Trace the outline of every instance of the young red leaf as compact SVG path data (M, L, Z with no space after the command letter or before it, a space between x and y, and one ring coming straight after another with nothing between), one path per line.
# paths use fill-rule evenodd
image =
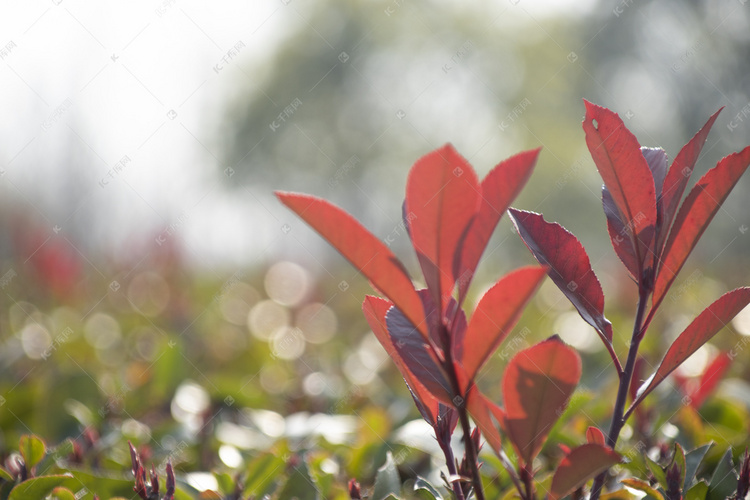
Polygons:
M602 204L606 219L608 233L616 254L634 279L638 281L639 265L633 245L633 242L628 233L628 229L622 221L622 217L610 193L604 185L602 188Z
M356 267L382 293L392 301L417 328L423 336L427 339L427 329L422 303L405 268L386 245L366 229L348 213L324 200L312 196L292 193L276 192L276 197L304 220Z
M709 340L741 311L750 301L750 287L742 287L726 293L707 308L681 333L668 350L655 373L648 379L644 383L638 391L637 399L632 403L631 408L638 404L674 370Z
M397 307L391 307L386 314L386 324L388 333L393 344L401 359L408 369L434 396L447 405L452 406L453 390L449 381L434 353L425 342L408 319Z
M587 430L586 434L587 442L593 444L606 445L606 439L603 433L598 427L590 426Z
M517 154L501 162L490 171L481 183L481 198L480 207L465 237L461 243L460 262L458 276L459 304L462 303L480 259L500 218L527 182L536 163L541 147Z
M625 265L632 277L636 280L640 279L638 273L639 267L648 267L653 266L653 254L649 251L639 264L630 234L633 228L625 224L618 208L611 194L605 184L602 189L602 202L607 221L607 227L610 238L616 253L620 259ZM657 195L657 226L659 226L661 210L658 195L661 191L667 170L667 156L663 149L655 148L641 147L640 150L645 159L652 174ZM649 240L653 237L652 233L659 227L645 229L641 235Z
M409 173L406 190L405 212L411 221L409 225L410 235L428 286L434 301L444 312L458 277L454 265L460 243L479 208L480 198L480 187L476 174L471 166L451 145L448 144L418 159Z
M546 272L543 267L529 266L513 271L502 278L482 296L474 312L464 335L453 335L453 359L462 364L469 380L473 379L484 364L516 324L525 306L541 284ZM463 392L467 387L461 387Z
M706 369L695 382L697 383L689 392L690 404L695 410L699 409L716 388L731 364L731 359L728 353L722 353L714 358Z
M610 448L601 444L589 443L573 449L559 464L553 476L548 500L559 500L585 484L588 480L605 471L622 460L621 456Z
M520 352L510 360L505 371L502 382L505 413L502 424L518 455L523 464L531 464L543 445L550 430L565 408L581 376L581 361L576 351L567 345L556 335L546 340Z
M616 205L623 219L625 226L630 228L637 261L641 270L653 237L657 219L656 206L656 194L653 175L634 135L629 131L616 113L584 100L586 113L583 123L588 148L600 174Z
M511 208L509 214L521 238L540 264L548 267L548 275L575 307L585 321L594 327L607 344L612 344L612 324L604 317L604 295L600 284L591 267L589 258L579 240L559 224L546 222L540 214L522 211Z
M386 314L393 307L392 303L379 297L366 296L362 306L365 317L374 334L396 365L410 390L420 411L427 422L434 426L437 421L438 413L438 399L433 396L411 371L403 361L387 331Z
M660 236L657 248L659 253L667 237L668 231L671 226L688 181L714 122L723 108L721 108L709 118L707 122L681 150L670 167L665 179L661 192L662 218Z
M672 283L705 230L734 186L750 164L750 146L739 152L725 157L702 177L689 193L679 210L663 251L661 264L654 284L653 307L658 307Z

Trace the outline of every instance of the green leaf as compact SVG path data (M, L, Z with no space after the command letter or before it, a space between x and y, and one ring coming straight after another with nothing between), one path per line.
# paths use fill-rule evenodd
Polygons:
M673 456L672 463L677 465L680 473L680 479L679 484L684 485L685 481L686 473L686 459L685 454L683 449L679 443L675 443Z
M662 494L654 488L648 483L639 479L633 478L626 478L621 480L621 483L633 489L644 492L647 496L651 497L656 500L663 500Z
M75 496L69 489L61 487L57 487L52 490L50 496L50 500L77 500Z
M47 496L54 489L72 477L66 473L65 475L57 475L43 476L26 480L18 484L11 491L8 500L18 500L41 499Z
M661 487L666 491L668 487L667 485L666 476L664 469L657 463L651 459L647 456L645 456L645 460L647 465L649 469L656 479Z
M28 470L33 469L44 457L46 453L46 448L44 442L38 437L34 435L24 435L20 437L19 446L19 451L21 454Z
M0 481L3 481L14 482L14 478L13 477L8 471L1 467L0 468Z
M414 486L414 490L420 499L429 500L443 500L443 498L440 494L435 487L422 477L418 477L416 481Z
M705 500L709 488L708 484L704 481L699 481L686 491L684 495L684 500Z
M257 457L248 464L246 472L245 485L243 496L253 496L260 498L271 492L272 488L278 477L284 471L285 461L280 457L274 454L267 453Z
M303 458L298 466L294 468L293 472L289 476L280 493L278 498L287 499L295 498L298 500L320 500L319 488L311 476L306 458Z
M695 482L695 477L699 467L708 451L713 444L712 442L699 447L689 452L685 455L686 471L685 477L684 490L690 489Z
M734 467L732 457L732 451L730 447L722 457L716 467L707 491L706 500L724 500L735 492L738 481L734 471Z
M401 485L400 477L395 463L392 454L388 451L384 465L378 469L372 496L372 500L384 500L391 494L397 497L400 495Z

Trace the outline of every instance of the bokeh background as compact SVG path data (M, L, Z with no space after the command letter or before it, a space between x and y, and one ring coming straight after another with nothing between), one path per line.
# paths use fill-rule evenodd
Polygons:
M724 106L693 176L695 180L722 157L750 143L750 8L745 0L691 1L542 1L286 0L197 2L181 0L88 3L75 0L2 2L0 26L0 415L6 449L22 433L35 432L54 442L90 429L151 444L157 454L184 452L183 470L240 466L279 439L322 435L326 443L346 443L361 451L346 472L368 474L416 414L400 381L358 310L369 285L340 257L273 198L273 189L304 191L332 200L360 218L379 237L393 236L395 252L416 272L416 261L400 228L402 198L408 168L421 155L449 141L483 174L510 154L543 145L540 161L516 207L542 212L580 237L603 284L620 351L624 350L635 300L633 289L608 241L600 199L601 182L584 143L582 97L617 111L644 146L664 146L671 159L716 109ZM750 283L750 178L742 179L697 247L646 343L654 364L666 346L697 313L727 289ZM612 382L595 336L548 282L521 323L513 350L558 332L588 357L586 387L596 392ZM504 272L533 260L503 219L487 252L474 286L473 300ZM698 353L685 373L699 373L719 350L743 349L750 331L750 311L744 311L724 336ZM750 405L747 363L735 362L719 392L741 400L739 419ZM492 388L509 353L499 354L482 382ZM109 451L114 462L128 459L124 448ZM743 439L722 427L723 440ZM589 412L604 423L607 408ZM679 406L680 394L673 386L667 389ZM425 438L423 428L407 439Z

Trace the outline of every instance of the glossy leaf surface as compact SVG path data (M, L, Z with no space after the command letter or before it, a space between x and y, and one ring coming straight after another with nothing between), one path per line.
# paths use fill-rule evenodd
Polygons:
M672 283L705 230L734 186L750 164L750 146L741 151L726 157L704 175L692 189L680 207L665 246L661 263L654 287L653 303L657 308Z
M673 371L710 339L739 313L750 301L750 287L744 287L728 292L718 299L702 312L678 337L673 343L665 355L656 371L641 387L638 391L638 396L634 404L638 403L642 400Z
M585 484L590 479L621 461L620 455L608 447L600 444L588 443L574 449L560 462L553 476L549 500L558 500Z
M463 366L469 379L473 379L483 365L514 327L527 303L534 294L544 278L546 273L545 268L530 266L513 271L502 278L482 296L474 312L464 335L454 335L453 340L453 355Z
M525 244L540 263L548 268L547 272L552 280L576 308L584 320L596 329L608 343L612 340L612 324L604 317L604 295L598 279L592 270L589 258L579 240L559 224L546 222L540 214L518 210L511 208L509 212L514 224Z
M583 123L588 148L604 182L612 197L621 215L623 224L629 228L633 238L637 262L643 262L651 242L656 225L656 194L653 176L636 138L626 127L617 114L603 107L585 101L586 113Z
M405 268L386 245L366 229L348 213L326 201L309 195L276 192L278 199L292 210L320 234L359 270L382 293L391 300L418 329L423 336L427 338L427 330L422 303Z
M407 180L405 210L409 224L410 233L426 282L436 304L440 304L440 310L445 311L458 277L455 265L459 243L464 237L479 209L480 199L480 186L472 166L449 144L420 158L411 169Z
M564 410L581 376L581 361L576 351L561 341L556 335L546 340L520 352L509 362L504 374L502 383L505 415L502 424L520 459L524 464L531 464L544 443L549 432Z
M501 162L488 173L481 183L481 198L479 210L461 244L460 264L458 275L459 303L462 303L481 257L499 220L527 182L536 163L541 148L523 152L513 156Z

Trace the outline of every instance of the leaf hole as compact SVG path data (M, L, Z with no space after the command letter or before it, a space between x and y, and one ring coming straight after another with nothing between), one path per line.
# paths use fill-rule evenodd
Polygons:
M592 123L593 127L597 130L599 130L599 125L597 120L596 119L592 119Z

